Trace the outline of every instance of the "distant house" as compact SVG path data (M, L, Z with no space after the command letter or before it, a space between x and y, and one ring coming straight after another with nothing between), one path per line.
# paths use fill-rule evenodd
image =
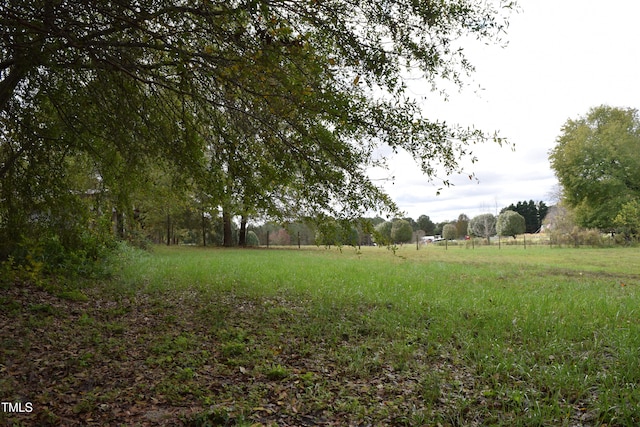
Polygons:
M572 211L561 204L550 206L549 210L542 223L541 232L550 232L564 234L571 233L576 225L574 213Z
M424 236L420 239L420 243L422 244L426 244L435 242L443 240L441 236L440 235L437 235L433 236Z

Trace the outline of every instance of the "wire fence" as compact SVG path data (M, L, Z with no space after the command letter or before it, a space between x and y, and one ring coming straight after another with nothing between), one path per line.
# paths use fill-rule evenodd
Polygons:
M488 239L475 237L464 240L446 240L427 243L427 245L433 245L456 248L457 247L468 248L495 247L499 248L503 247L508 248L520 247L524 249L529 247L570 248L577 248L581 247L590 248L600 248L630 246L638 246L638 240L629 238L622 235L618 235L595 233L582 233L558 235L539 233L541 234L533 234L519 235L515 237L493 236Z

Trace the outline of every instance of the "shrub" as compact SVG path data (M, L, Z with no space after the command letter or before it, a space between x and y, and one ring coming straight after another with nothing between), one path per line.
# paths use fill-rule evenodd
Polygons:
M246 235L246 245L248 246L255 247L260 246L259 238L258 237L255 232L251 231L248 231Z
M115 246L115 240L111 235L94 230L89 229L78 232L73 239L68 239L53 231L44 231L36 237L29 235L22 235L4 261L0 262L0 270L5 272L5 280L15 282L27 281L33 283L40 283L44 278L54 276L62 276L72 279L83 277L91 277L102 274L101 267L98 261L104 258Z
M574 227L569 233L555 232L551 234L552 242L559 245L567 245L576 247L581 246L604 247L606 242L599 230L591 229L582 229L578 227Z

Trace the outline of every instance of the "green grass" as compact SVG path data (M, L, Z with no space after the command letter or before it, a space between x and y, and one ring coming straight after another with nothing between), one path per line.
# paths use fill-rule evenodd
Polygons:
M393 253L383 248L342 249L238 250L156 247L152 253L132 251L121 256L113 281L82 289L83 298L34 298L21 306L21 291L3 297L1 315L29 331L21 342L4 335L3 357L19 355L28 367L11 366L26 379L45 356L48 363L32 380L31 389L13 376L0 382L2 400L27 397L41 402L31 416L63 421L67 415L110 423L142 423L200 425L302 424L307 423L422 425L637 425L640 421L640 297L640 252L636 249L564 249L508 247L497 248L431 247L418 251L408 245ZM52 381L58 368L74 374L74 379ZM50 403L55 396L67 396L62 405Z

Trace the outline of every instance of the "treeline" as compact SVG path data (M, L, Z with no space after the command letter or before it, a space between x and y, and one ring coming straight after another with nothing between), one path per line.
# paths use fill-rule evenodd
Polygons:
M539 232L549 209L544 202L518 202L501 209L499 216L488 213L478 215L472 218L465 214L460 214L456 220L443 222L435 225L433 229L435 234L440 238L447 240L468 240L474 237L484 238L488 244L492 236L510 236L514 238L519 234Z
M138 230L129 234L130 240L141 238L157 244L186 244L210 246L242 246L293 245L356 246L378 244L399 244L413 242L423 236L435 236L450 239L463 239L470 235L495 235L498 216L491 221L491 226L484 227L482 231L473 232L470 228L472 218L465 214L460 214L455 220L434 223L428 215L422 215L416 220L411 217L400 217L386 220L380 217L364 217L353 220L342 220L325 216L314 218L310 217L291 221L270 221L246 217L226 218L218 211L198 211L198 204L194 202L180 212L162 215L157 212L139 213L137 222ZM515 212L523 218L523 230L516 228L517 233L535 233L541 230L549 208L544 202L529 200L510 204L502 209L499 213ZM510 228L505 225L504 233L513 234ZM134 242L145 245L144 241ZM228 236L225 240L225 232Z
M207 212L197 212L195 205L176 214L163 216L149 212L138 212L132 227L120 229L121 236L136 245L144 247L151 243L171 245L177 244L211 246L245 246L249 247L262 246L316 245L323 246L369 246L374 244L405 243L415 241L416 237L434 233L437 227L427 215L421 215L417 221L410 217L387 220L380 217L365 217L352 220L342 220L328 217L314 218L285 222L263 221L259 219L239 218L231 219L226 227L223 215ZM231 239L225 240L225 227ZM239 220L246 221L244 225Z

